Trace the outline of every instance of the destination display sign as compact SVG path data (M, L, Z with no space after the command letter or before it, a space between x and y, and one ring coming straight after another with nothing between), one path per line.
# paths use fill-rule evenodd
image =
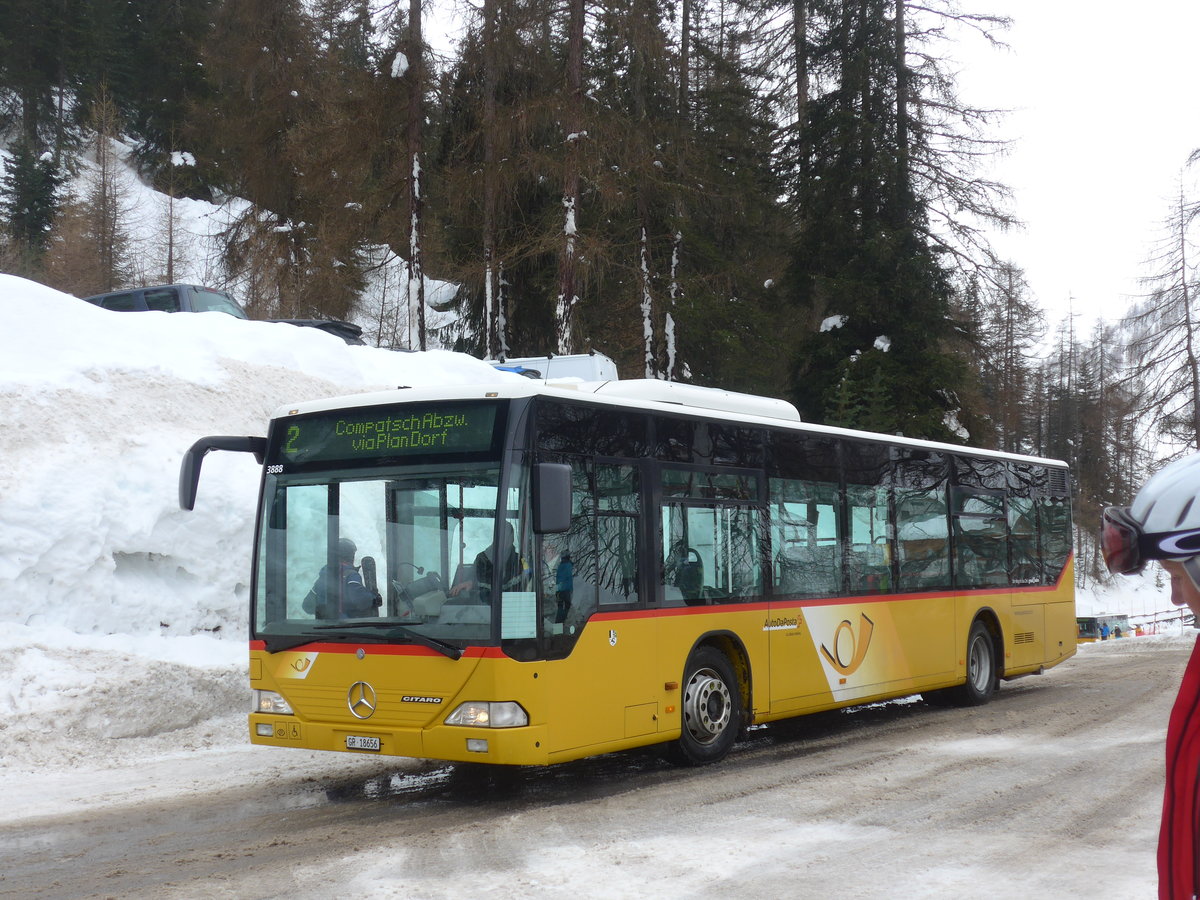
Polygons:
M486 452L493 447L498 407L496 403L436 403L340 410L280 422L270 462L286 464L380 459L398 457Z

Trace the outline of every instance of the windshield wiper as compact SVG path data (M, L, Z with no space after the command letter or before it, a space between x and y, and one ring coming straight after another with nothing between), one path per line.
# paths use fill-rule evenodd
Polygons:
M458 647L423 634L408 626L382 622L377 623L363 622L345 622L333 624L315 626L313 631L340 631L349 632L362 631L360 636L388 640L403 637L413 642L430 648L454 660L460 659L464 652ZM389 629L381 633L373 629L385 628Z
M313 643L314 639L311 635L298 636L294 635L262 635L261 637L268 653L275 653L284 651L308 644Z

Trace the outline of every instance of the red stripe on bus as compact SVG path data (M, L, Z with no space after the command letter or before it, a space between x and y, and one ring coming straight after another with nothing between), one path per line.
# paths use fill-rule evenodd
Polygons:
M1053 592L1058 590L1074 556L1073 552L1068 555L1054 585L1015 586L1006 590L1001 588L981 588L968 591L952 590L890 594L848 595L830 598L807 598L763 600L746 603L729 603L713 606L619 610L594 613L588 621L605 622L627 621L664 617L722 614L734 612L772 611L782 608L800 609L814 607L887 603L968 595L991 595L1021 593ZM438 651L420 645L408 644L397 645L370 644L372 655L423 656L439 656ZM331 653L355 653L359 649L356 643L330 643L314 642L288 649L295 651ZM470 658L508 658L500 647L467 646L463 655ZM266 643L262 640L249 640L250 650L266 650Z

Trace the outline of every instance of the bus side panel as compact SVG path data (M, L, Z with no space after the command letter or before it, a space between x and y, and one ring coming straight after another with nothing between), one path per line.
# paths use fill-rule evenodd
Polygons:
M766 696L766 711L773 715L831 704L833 699L830 687L805 618L805 612L799 604L774 603L763 625L769 638L769 685ZM764 680L761 675L755 681Z
M945 683L954 676L957 632L952 595L916 595L830 605L814 604L801 608L799 628L808 638L802 642L794 639L794 633L783 629L772 631L771 710L772 715L823 708L905 692L916 692L929 685ZM782 612L773 613L772 621L785 622L791 617Z
M660 645L658 619L641 613L597 613L586 623L570 655L564 659L526 664L545 672L549 754L569 754L582 748L593 748L588 752L598 752L598 745L644 736L661 728L660 708L667 696L662 681L654 677L659 659L668 649Z
M1075 560L1072 554L1068 559L1053 596L1052 604L1047 611L1046 666L1054 665L1074 655L1077 649L1076 635L1077 631L1076 617L1077 613L1074 588L1075 582Z
M1076 651L1078 630L1074 592L1074 566L1072 558L1066 565L1057 585L1053 589L1015 590L1012 596L1013 612L1011 633L1006 630L1005 675L1025 674L1058 664L1073 655Z
M1077 649L1076 630L1076 608L1073 598L1048 604L1046 608L1046 637L1044 662L1047 667L1055 665L1074 655Z
M1004 627L1005 649L1004 672L1007 674L1027 668L1040 666L1045 659L1046 647L1046 604L1042 602L1032 603L1014 602L1009 620Z

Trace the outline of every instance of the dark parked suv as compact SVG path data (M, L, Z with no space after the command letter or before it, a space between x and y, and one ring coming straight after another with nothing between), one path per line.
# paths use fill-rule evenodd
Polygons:
M218 311L243 319L249 318L243 309L228 293L195 285L175 284L117 291L85 297L86 301L110 310L125 311L202 312ZM335 320L307 319L276 319L271 321L316 328L337 336L349 344L363 345L361 328L353 323Z

